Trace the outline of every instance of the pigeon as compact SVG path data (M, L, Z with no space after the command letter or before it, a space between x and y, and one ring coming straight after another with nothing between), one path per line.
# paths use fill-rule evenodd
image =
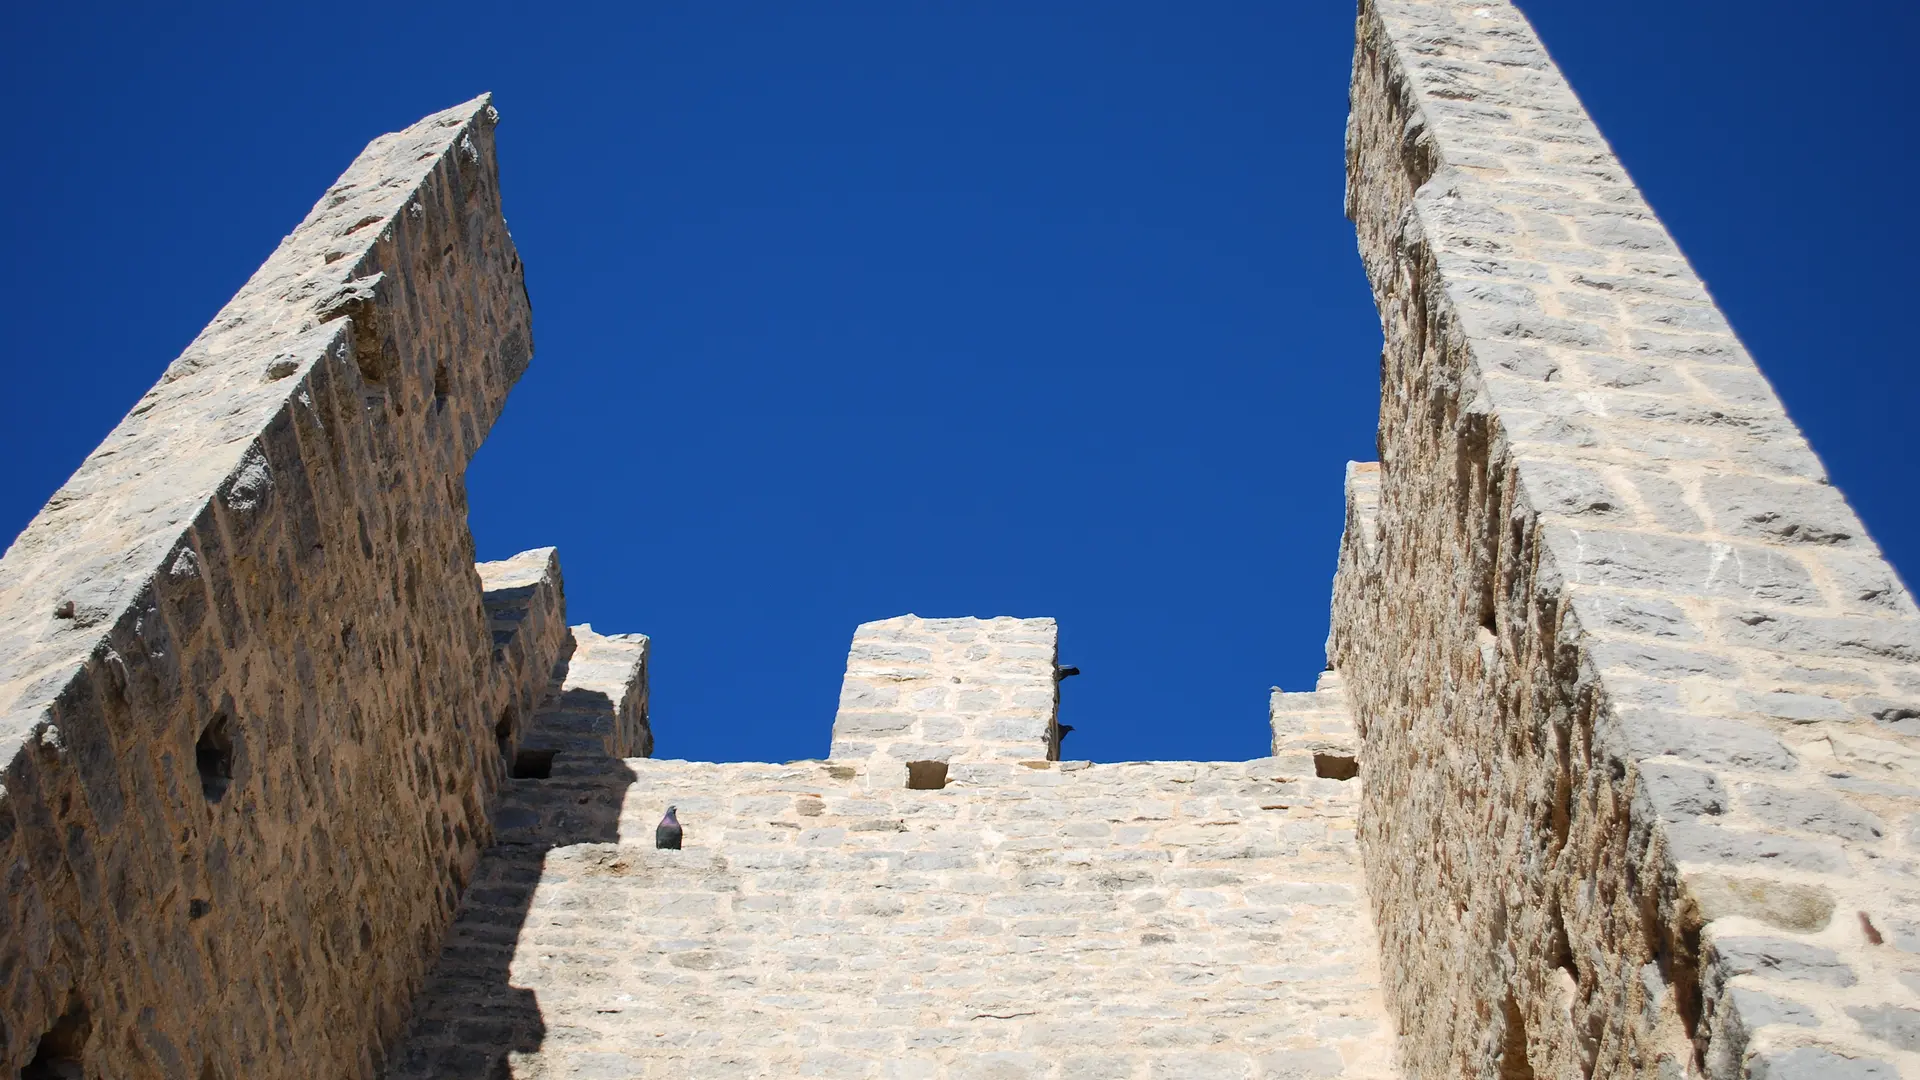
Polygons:
M1070 724L1057 724L1058 733L1056 745L1063 744L1065 737L1074 730L1074 726Z
M1076 666L1058 666L1055 673L1056 681L1057 681L1081 674L1080 669Z
M655 842L658 849L680 850L682 846L683 830L676 816L677 807L669 805L663 818L656 828Z

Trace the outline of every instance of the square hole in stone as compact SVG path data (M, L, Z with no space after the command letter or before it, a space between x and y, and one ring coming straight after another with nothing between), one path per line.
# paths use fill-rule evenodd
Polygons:
M907 763L908 774L906 788L917 790L936 790L943 789L947 781L948 773L948 763L940 761L915 761Z
M1316 777L1345 781L1352 778L1358 774L1358 760L1352 756L1324 753L1315 753L1314 758Z
M515 753L509 775L515 779L548 779L551 774L552 764L556 751L549 749L521 749Z

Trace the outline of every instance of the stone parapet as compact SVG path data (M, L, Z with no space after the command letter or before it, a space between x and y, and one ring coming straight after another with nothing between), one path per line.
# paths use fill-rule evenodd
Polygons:
M482 600L492 634L494 667L509 689L510 698L495 720L494 733L502 769L511 765L528 722L550 692L550 684L575 648L575 640L565 621L564 587L556 549L550 547L525 551L504 560L475 564L483 589Z
M1390 1039L1354 841L1355 785L1317 778L1284 762L956 763L968 779L934 791L867 782L865 761L771 764L581 759L543 781L514 781L501 806L500 844L484 860L389 1077L886 1077L1123 1080L1194 1078L1391 1080ZM685 827L684 850L655 850L653 828L670 803Z
M529 315L519 260L500 214L491 107L484 96L373 142L0 558L0 858L7 880L0 916L0 1072L46 1075L290 1078L371 1076L401 1023L490 829L486 805L499 776L493 728L518 690L497 665L465 521L464 469L531 355Z
M907 762L1054 760L1058 755L1057 705L1058 701L1057 628L1053 619L977 618L929 619L909 615L860 625L851 646L829 753L834 760L873 758L876 781L885 761L904 776Z
M1361 5L1352 94L1348 202L1385 331L1376 526L1351 503L1337 582L1333 652L1364 736L1362 842L1406 1067L1417 1076L1920 1076L1913 1032L1920 1030L1920 840L1910 827L1920 806L1920 620L1909 597L1517 11L1501 0L1369 0Z
M1343 681L1337 672L1329 671L1321 674L1314 692L1285 692L1275 688L1270 697L1271 755L1325 778L1345 780L1358 774L1359 738L1348 707Z
M642 633L600 635L587 623L570 628L575 647L568 659L558 685L539 713L531 746L593 756L620 758L650 756L654 747L647 709L650 639Z

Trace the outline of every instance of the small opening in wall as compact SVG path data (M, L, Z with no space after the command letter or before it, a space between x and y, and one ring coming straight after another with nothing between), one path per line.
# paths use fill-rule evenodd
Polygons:
M550 749L544 750L522 749L515 753L509 775L515 779L546 779L551 776L552 764L556 751Z
M433 381L433 403L436 409L445 408L450 390L450 379L446 363L444 359L436 364Z
M39 1039L34 1056L19 1073L21 1080L85 1080L81 1056L90 1030L90 1018L84 1006L75 1004Z
M1344 755L1324 753L1314 753L1315 772L1317 777L1343 781L1351 779L1357 775L1359 767L1356 757Z
M228 717L223 713L215 716L204 728L196 744L196 763L204 796L211 802L220 802L231 785L233 766L233 744Z
M948 776L948 763L940 761L915 761L907 763L908 775L906 788L916 790L939 790L945 787Z

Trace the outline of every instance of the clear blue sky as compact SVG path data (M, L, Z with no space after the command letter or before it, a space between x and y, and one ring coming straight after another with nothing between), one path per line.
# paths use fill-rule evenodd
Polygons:
M1351 5L1268 3L629 4L558 16L551 5L14 5L0 80L8 162L0 175L7 324L0 426L0 532L12 537L371 137L490 88L497 96L507 216L526 263L535 314L536 360L468 476L481 557L559 545L573 620L655 636L654 721L662 757L779 760L824 754L847 642L857 622L902 613L1055 615L1063 624L1063 658L1087 674L1064 685L1069 757L1242 759L1263 752L1267 686L1309 689L1321 661L1346 459L1372 459L1379 331L1340 204ZM1920 18L1912 4L1629 0L1525 4L1553 52L1883 546L1911 581L1920 556L1913 428L1920 392L1911 322L1920 236L1908 189L1916 172L1908 51Z

